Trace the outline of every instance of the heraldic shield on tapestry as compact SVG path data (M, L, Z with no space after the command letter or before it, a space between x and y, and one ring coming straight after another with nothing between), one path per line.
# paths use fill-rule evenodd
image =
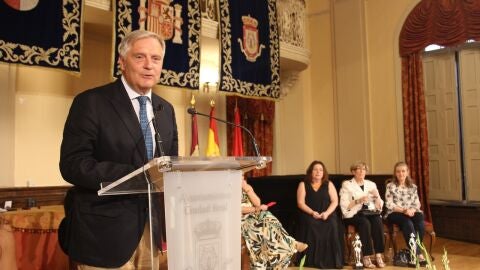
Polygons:
M15 63L34 66L39 66L62 69L75 73L80 73L81 30L82 22L81 23L82 0L76 0L50 1L30 0L0 0L0 61L10 63Z
M118 47L120 42L125 35L133 30L142 29L158 33L166 41L166 54L164 60L162 74L160 80L160 84L168 86L189 88L193 90L198 90L199 86L200 52L199 48L200 30L200 10L198 0L117 0L115 8L115 26L114 49L115 55L113 65L113 76L118 78L121 74L118 64Z
M280 68L279 63L280 57L278 32L275 0L260 1L256 0L219 0L220 14L220 39L221 55L220 90L243 96L272 98L280 98Z

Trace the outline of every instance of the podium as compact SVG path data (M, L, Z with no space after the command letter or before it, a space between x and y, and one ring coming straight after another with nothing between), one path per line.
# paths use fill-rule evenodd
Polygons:
M165 204L165 222L168 256L168 269L174 269L211 270L240 269L241 237L241 184L242 174L251 170L265 167L267 163L271 161L271 157L175 157L163 156L152 160L142 167L123 177L113 182L103 182L97 195L101 196L135 194L147 194L149 205L149 214L150 246L155 246L155 243L162 234L162 225L157 220L156 215L162 215L162 205ZM152 269L158 269L158 266L154 267L154 248L151 255ZM159 195L163 192L163 200Z

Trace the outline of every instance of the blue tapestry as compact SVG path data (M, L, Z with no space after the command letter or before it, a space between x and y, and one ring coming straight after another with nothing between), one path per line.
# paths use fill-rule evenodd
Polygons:
M199 48L200 28L200 9L198 0L120 0L116 1L115 12L115 35L114 39L115 51L113 76L118 78L121 74L118 64L118 46L123 37L128 33L134 30L143 29L157 33L165 39L166 43L166 50L160 82L161 85L190 88L197 91L199 87L200 52Z
M220 90L243 96L274 98L280 98L279 39L276 12L276 0L219 0L220 10L221 66L220 77Z
M48 1L32 0L28 1L16 0L5 0L0 2L0 61L4 62L63 69L77 73L80 72L80 68L82 1L78 0Z

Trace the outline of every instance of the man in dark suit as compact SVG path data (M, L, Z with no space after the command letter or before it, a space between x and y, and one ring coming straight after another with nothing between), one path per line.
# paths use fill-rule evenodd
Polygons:
M165 50L165 43L157 34L137 29L126 36L119 46L119 61L122 77L114 82L83 92L74 98L65 126L61 148L60 167L63 178L73 185L65 199L65 217L62 221L59 231L59 241L62 248L77 265L78 269L99 269L95 267L122 269L150 269L150 248L144 249L145 243L149 247L148 212L148 202L146 194L103 196L97 195L101 182L113 182L145 164L155 152L159 156L159 148L163 148L164 156L178 156L178 136L174 110L172 105L152 92L152 88L158 83L162 69ZM156 147L151 138L155 131L154 121L163 142L161 147ZM140 127L143 115L144 128ZM154 248L155 252L158 260L158 249ZM140 99L146 100L142 106Z

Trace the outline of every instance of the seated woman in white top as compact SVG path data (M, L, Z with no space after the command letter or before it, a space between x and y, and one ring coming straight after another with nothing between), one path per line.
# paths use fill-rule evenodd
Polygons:
M340 191L340 205L344 220L345 225L353 225L356 229L359 235L362 244L363 262L365 268L375 268L375 266L371 261L370 256L376 254L376 259L377 266L381 268L385 267L382 257L384 250L384 233L382 220L380 215L383 205L383 201L380 196L376 184L373 182L364 178L368 169L366 163L361 161L352 165L350 169L354 177L350 180L347 180L342 183L342 187Z

